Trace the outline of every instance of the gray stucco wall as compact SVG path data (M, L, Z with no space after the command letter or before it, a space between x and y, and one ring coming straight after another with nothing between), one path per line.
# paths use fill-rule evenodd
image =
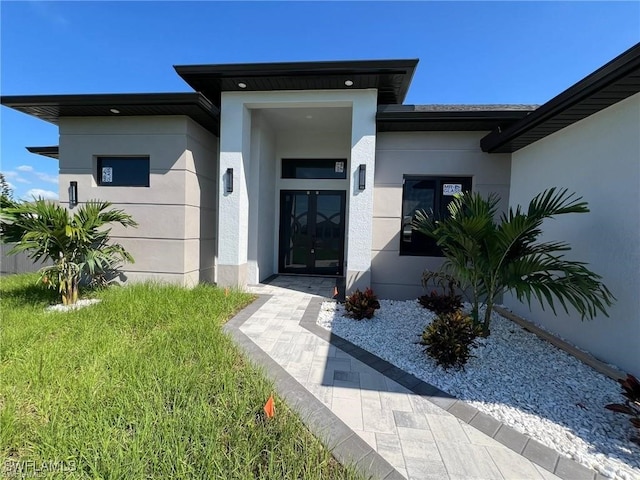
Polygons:
M124 266L125 280L157 279L188 285L196 284L199 280L212 278L213 256L215 249L216 184L208 180L215 177L217 140L215 136L205 131L186 116L169 117L106 117L60 118L60 203L68 207L68 187L70 181L78 181L78 195L80 203L93 199L108 200L131 215L140 225L136 229L114 226L111 236L131 252L136 263ZM150 187L112 187L96 185L97 156L150 156ZM210 217L212 224L200 220ZM206 211L200 212L201 204Z
M197 270L199 281L212 283L215 279L215 264L217 248L217 202L218 138L191 119L187 119L187 162L185 174L187 184L185 214L186 239L199 241L199 263L194 270L184 272L191 276L193 281ZM184 258L194 258L190 251Z
M499 194L502 200L499 208L504 209L508 206L511 154L486 154L481 151L479 144L486 132L383 132L377 136L372 253L372 288L381 298L402 299L416 298L424 293L420 281L424 269L438 269L442 262L441 258L416 256L399 256L402 207L402 189L403 175L472 176L473 190L484 194L492 192Z
M629 98L518 151L513 154L511 193L511 204L527 204L534 195L547 188L554 186L565 187L581 196L589 203L590 213L566 215L545 223L543 241L567 241L573 249L565 255L570 259L588 262L589 268L602 276L604 282L618 299L610 311L610 318L600 314L595 320L582 322L578 314L559 311L557 317L548 308L545 312L534 302L531 308L510 297L505 297L504 303L518 314L539 324L598 357L636 375L640 375L640 210L640 93Z

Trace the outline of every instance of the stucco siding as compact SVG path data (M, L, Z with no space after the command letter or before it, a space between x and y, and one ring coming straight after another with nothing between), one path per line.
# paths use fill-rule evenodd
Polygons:
M196 240L198 246L186 247L185 254L186 270L189 271L189 260L196 261L199 272L198 282L215 282L215 268L217 249L217 210L218 138L190 119L187 119L187 151L185 168L187 172L186 176L185 223L185 239L191 239Z
M510 154L486 154L480 150L480 140L487 132L384 132L377 135L375 183L373 214L372 266L371 285L382 298L409 299L424 294L420 281L424 269L438 269L443 261L439 257L401 256L399 252L402 209L402 185L404 175L471 176L473 191L485 194L495 192L501 196L500 211L508 207L510 175Z
M278 220L276 190L276 139L275 134L264 119L260 119L255 125L256 142L253 160L258 163L251 167L257 169L258 175L251 181L258 184L258 206L250 210L250 226L257 229L254 236L250 238L250 251L255 251L256 270L252 278L261 281L277 272L276 243L278 228ZM258 219L251 218L252 214L256 214ZM254 112L254 117L260 113Z
M161 279L191 285L194 271L206 271L199 280L212 280L215 248L209 245L215 241L215 227L210 226L209 217L215 224L216 194L215 176L217 156L217 138L185 116L170 117L110 117L60 118L60 203L68 207L68 186L70 181L78 181L78 197L80 204L92 199L106 200L130 214L139 224L138 228L113 227L112 237L132 253L136 263L123 267L127 279ZM98 156L148 156L150 160L149 187L100 186L97 182L97 160Z
M618 299L610 311L610 318L600 314L595 320L582 322L576 313L567 314L559 311L557 318L548 308L545 312L535 303L531 308L510 297L505 298L505 304L515 312L541 325L605 361L640 376L640 298L638 294L640 286L640 114L640 93L629 98L518 151L513 154L511 192L510 201L512 205L525 204L537 193L551 186L565 187L581 196L589 203L590 213L567 215L545 223L543 241L567 241L574 248L565 255L571 259L588 262L590 269L603 276L603 281Z

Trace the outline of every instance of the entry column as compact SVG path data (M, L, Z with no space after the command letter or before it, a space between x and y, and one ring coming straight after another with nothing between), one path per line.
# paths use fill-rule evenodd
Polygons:
M250 170L250 147L251 115L239 96L232 93L223 92L221 102L220 155L218 202L218 259L216 273L217 284L221 286L245 286L247 282L247 262L248 240L249 210L248 177Z
M348 294L356 288L362 289L371 285L371 258L373 211L373 200L375 161L376 131L377 91L372 89L354 93L352 117L351 162L347 231L346 289Z

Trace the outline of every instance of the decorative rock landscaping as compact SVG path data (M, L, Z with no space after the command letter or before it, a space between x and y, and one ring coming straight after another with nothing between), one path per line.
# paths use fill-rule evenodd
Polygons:
M395 301L383 300L373 319L358 321L345 317L343 307L335 302L324 302L318 320L319 325L337 335L386 360L409 373L451 394L523 433L607 477L623 480L640 479L640 447L629 440L632 429L627 417L605 410L604 405L623 402L620 386L613 380L595 371L572 356L524 330L512 322L494 313L489 337L483 340L464 370L444 370L423 352L424 347L419 343L421 333L434 316L415 301Z

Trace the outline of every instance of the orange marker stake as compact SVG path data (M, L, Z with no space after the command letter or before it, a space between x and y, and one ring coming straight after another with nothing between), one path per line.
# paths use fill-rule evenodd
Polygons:
M270 395L270 396L266 403L264 407L264 411L268 419L269 418L273 418L275 414L275 408L273 396L274 395Z

